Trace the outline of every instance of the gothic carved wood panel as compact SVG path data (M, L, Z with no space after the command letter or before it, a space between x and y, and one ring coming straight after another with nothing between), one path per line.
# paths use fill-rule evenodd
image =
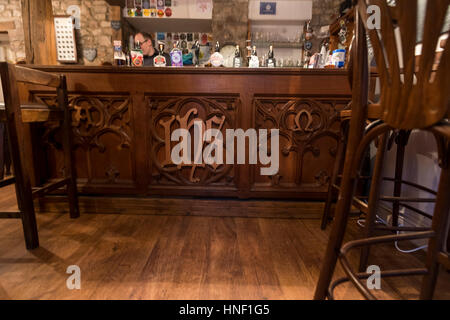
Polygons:
M288 190L302 192L326 192L327 184L331 175L337 150L337 143L340 136L340 123L337 116L339 110L343 109L348 102L348 99L340 99L291 97L287 98L255 97L253 103L255 111L255 121L257 129L280 129L280 170L275 176L260 176L259 165L253 169L252 187L253 191L272 189L281 191Z
M217 129L225 136L226 129L236 129L236 117L240 104L238 96L214 96L192 95L178 96L148 96L147 100L150 112L149 116L150 156L151 186L182 186L195 187L199 186L222 187L236 189L236 173L233 165L224 163L220 164L207 164L203 161L198 165L195 160L196 155L194 138L195 136L195 122L201 121L204 133L206 129ZM173 164L171 157L171 151L178 141L170 141L173 131L180 128L188 130L191 135L191 163ZM205 150L209 142L201 142L201 147L197 150Z
M75 147L75 157L78 182L83 186L89 188L90 185L102 185L113 188L130 187L133 183L135 174L133 169L132 148L131 111L131 104L129 96L119 95L111 95L69 94L69 106L72 112L72 120L73 136ZM43 135L43 144L46 148L46 161L50 164L46 167L51 169L49 173L50 178L60 177L64 169L63 162L60 130L58 128L58 123L51 123L46 125L45 131ZM56 97L50 94L34 93L33 98L40 103L44 103L50 106L55 105Z

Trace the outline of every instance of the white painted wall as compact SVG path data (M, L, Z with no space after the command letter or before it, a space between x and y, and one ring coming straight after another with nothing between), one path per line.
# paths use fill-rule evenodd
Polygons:
M295 42L300 43L301 36L303 32L304 23L312 18L312 0L267 0L268 2L277 2L276 15L260 15L260 0L249 0L249 18L251 21L251 31L253 34L252 39L257 42L261 42L255 36L256 34L263 35L270 34L273 39L268 41L269 43L274 42ZM277 48L275 45L274 51L278 66L282 59L285 65L290 60L296 65L301 59L302 50L297 48ZM269 47L267 46L257 46L258 55L262 56L268 52Z
M260 0L249 0L249 20L270 21L299 21L310 20L312 17L312 0L268 0L265 2L276 2L277 5L276 10L276 15L260 15Z
M172 19L176 18L185 19L212 19L212 12L213 4L212 0L172 0L172 16L168 18L169 17L157 18L152 19ZM127 17L127 11L128 10L124 9L124 16Z

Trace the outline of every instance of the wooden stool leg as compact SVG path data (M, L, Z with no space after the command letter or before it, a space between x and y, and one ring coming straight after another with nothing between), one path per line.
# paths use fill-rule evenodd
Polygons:
M5 146L4 142L5 128L4 123L0 123L0 180L3 180L4 178L4 173L5 165L4 160L5 154L5 150L4 150L6 146Z
M39 243L36 220L33 202L31 184L29 178L28 172L22 161L26 155L21 147L24 141L24 130L21 116L20 105L16 81L13 70L14 66L3 63L0 63L0 72L4 95L6 114L6 125L8 137L8 141L9 149L11 153L11 157L14 168L14 173L16 181L16 195L21 215L27 249L33 249L38 247Z
M70 179L67 185L67 194L69 202L70 217L74 219L80 216L79 210L76 181L74 161L73 160L73 146L72 141L71 120L71 113L68 105L66 81L64 76L61 77L62 87L58 91L58 101L60 106L64 108L64 118L62 132L63 130L63 147L65 167L65 173L66 177Z
M346 146L345 141L345 136L339 143L335 162L331 179L329 184L326 202L325 204L324 211L322 215L321 228L323 230L325 229L328 223L330 215L331 208L333 201L334 196L336 191L333 185L337 184L338 176L342 168L345 157L345 150Z
M30 190L19 197L18 195L18 203L21 203L20 208L21 206L22 223L24 231L26 246L28 250L34 249L39 247L39 242L36 219L33 202L30 184L28 187L24 187L23 190L27 189ZM16 175L16 184L19 183Z
M445 157L447 157L446 166L442 169L436 202L432 222L432 229L435 233L435 237L431 238L428 244L427 255L425 264L428 271L428 274L424 276L420 295L420 299L425 300L429 300L433 298L434 291L438 275L439 265L437 261L437 257L440 252L443 251L446 240L445 236L449 223L450 199L449 195L450 189L450 147L448 144Z
M4 160L5 172L6 176L8 176L12 174L11 169L12 164L11 161L10 149L8 147L8 131L5 125L4 137L3 135L4 154Z
M21 156L19 148L18 137L13 127L15 124L13 123L9 131L8 129L11 154L14 166L14 173L16 181L15 185L17 202L21 215L26 245L26 249L30 250L39 247L39 242L36 218L34 208L31 185L27 173L24 169L21 160Z
M395 175L394 188L393 197L401 197L402 188L403 170L406 146L408 141L409 132L401 130L397 137L397 147L396 156ZM396 227L398 226L400 206L400 202L396 200L393 202L392 213L392 226Z
M368 238L372 236L373 230L375 224L379 200L381 186L382 180L382 173L385 156L387 147L387 143L389 135L388 133L385 133L379 141L374 168L373 170L368 206L368 212L365 220L364 233L364 238ZM365 246L361 248L361 252L359 270L361 272L365 272L367 267L368 260L370 248L369 246Z
M17 201L21 216L26 244L26 248L29 250L39 247L39 242L36 218L34 208L31 185L30 181L21 161L21 153L19 147L19 136L21 133L17 132L22 129L16 125L15 120L8 123L9 128L8 132L9 136L9 148L11 152L12 161L14 166L14 173L16 181L15 185Z
M70 214L70 218L77 218L80 216L79 209L77 191L76 181L75 174L75 170L73 160L72 145L70 141L70 133L66 131L70 131L70 127L65 126L64 129L65 133L64 134L64 153L66 173L66 177L70 179L67 185L67 193L69 202Z

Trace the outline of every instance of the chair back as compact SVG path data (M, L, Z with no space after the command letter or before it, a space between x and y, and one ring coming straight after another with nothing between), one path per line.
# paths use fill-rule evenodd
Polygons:
M445 119L450 113L450 40L446 42L441 52L436 52L440 44L440 39L444 32L445 22L450 5L450 0L427 0L423 30L418 22L418 6L422 4L424 0L397 0L389 5L386 0L359 0L357 10L367 33L369 34L377 64L381 87L380 103L383 111L382 120L394 128L405 129L425 128L433 125ZM421 49L420 59L416 59L416 53L419 45ZM376 29L376 19L380 20L380 29ZM379 7L380 16L374 16ZM420 44L416 39L422 39Z
M32 69L27 67L19 66L0 61L0 76L2 88L3 90L5 115L13 119L13 114L15 114L15 118L21 119L23 115L18 111L25 109L38 109L43 110L45 114L49 111L63 111L68 107L67 88L66 80L65 76L54 74ZM54 88L57 96L57 104L49 106L35 103L29 103L21 104L18 87L18 83L23 83ZM33 122L31 118L25 122ZM39 116L34 120L40 120Z

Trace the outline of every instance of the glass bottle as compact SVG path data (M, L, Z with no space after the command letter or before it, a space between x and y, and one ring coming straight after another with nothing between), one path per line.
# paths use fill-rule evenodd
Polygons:
M173 44L173 48L170 53L171 63L172 66L177 67L181 67L183 66L183 62L182 51L178 48L179 44L179 42L177 41Z
M242 64L241 53L240 54L240 49L239 45L236 45L235 54L235 56L233 62L233 67L236 68L240 68Z
M158 48L159 54L153 59L153 63L154 67L165 67L167 66L167 62L165 56L163 55L164 49L164 45L163 43L159 43Z
M256 46L253 46L251 53L251 54L249 62L249 67L252 68L259 68L260 64L259 59L257 55L257 53Z
M274 57L273 45L270 45L268 55L268 57L266 61L266 67L272 68L276 67L276 59Z
M213 67L219 67L223 66L224 60L223 56L220 52L220 46L218 41L217 40L215 47L215 52L211 55L210 60L210 62Z

